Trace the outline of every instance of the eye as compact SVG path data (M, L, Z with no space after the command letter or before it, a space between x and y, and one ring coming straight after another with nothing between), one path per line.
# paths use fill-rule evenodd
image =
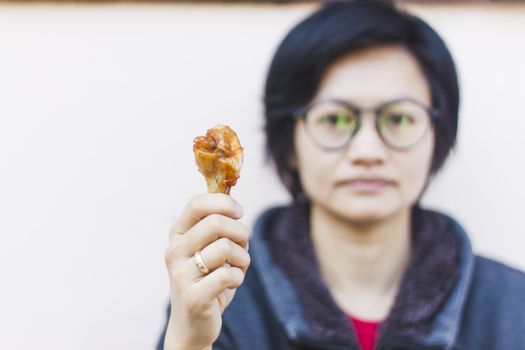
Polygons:
M406 113L392 113L387 116L388 123L397 126L404 127L402 126L407 126L414 123L414 119L410 114Z
M355 118L347 113L342 111L337 113L338 112L323 115L318 122L323 125L327 126L331 128L335 128L339 130L344 131L352 130L355 126Z
M337 124L338 123L338 119L340 119L340 117L338 115L334 114L323 115L319 120L319 123L322 124L329 124L333 126Z

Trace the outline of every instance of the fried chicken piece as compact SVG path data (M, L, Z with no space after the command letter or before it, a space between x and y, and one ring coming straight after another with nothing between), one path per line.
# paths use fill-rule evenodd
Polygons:
M194 143L193 150L195 155L195 159L200 172L203 174L206 180L209 193L222 193L229 194L230 190L236 183L239 175L243 160L243 150L236 134L230 127L223 125L218 125L206 131L206 135L194 138Z

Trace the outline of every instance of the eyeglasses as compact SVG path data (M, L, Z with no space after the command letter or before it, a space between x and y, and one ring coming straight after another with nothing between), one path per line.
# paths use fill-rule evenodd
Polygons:
M439 115L437 110L414 100L404 98L387 102L375 108L369 109L362 109L355 106L350 102L338 99L318 101L313 103L297 112L296 116L304 119L307 133L318 146L325 150L336 150L345 147L357 133L360 129L363 112L372 112L375 116L375 127L382 141L389 147L400 150L405 150L412 147L418 143L432 123Z

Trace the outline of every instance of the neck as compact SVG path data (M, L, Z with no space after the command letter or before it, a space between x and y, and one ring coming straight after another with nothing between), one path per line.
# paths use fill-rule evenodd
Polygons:
M374 298L393 299L409 260L411 243L410 234L410 208L382 221L363 224L356 224L348 221L316 205L311 206L311 232L313 245L322 275L334 295L357 296L365 294Z

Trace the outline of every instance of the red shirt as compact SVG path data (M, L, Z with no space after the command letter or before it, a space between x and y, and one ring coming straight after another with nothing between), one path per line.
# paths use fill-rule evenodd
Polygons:
M362 350L373 350L375 346L377 330L381 322L373 322L361 320L349 315L348 317L350 322L354 326L359 344Z

